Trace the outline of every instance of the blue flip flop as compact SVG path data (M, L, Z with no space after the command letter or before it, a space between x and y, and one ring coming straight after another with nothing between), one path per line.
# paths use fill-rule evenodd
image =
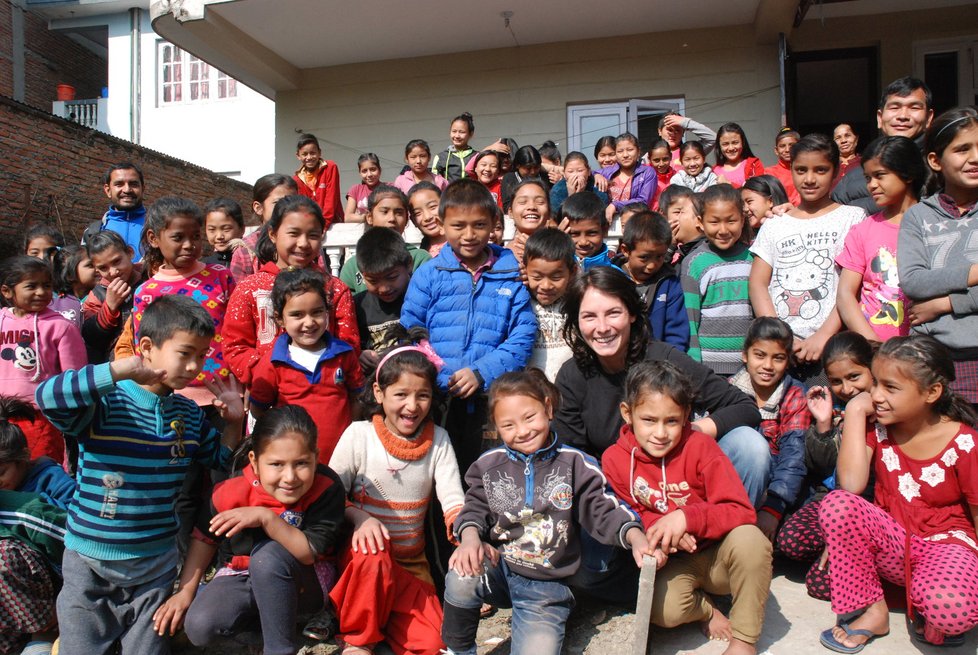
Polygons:
M849 655L861 652L864 648L876 638L885 636L889 633L877 634L865 629L850 629L849 623L840 623L837 627L841 627L848 637L859 636L866 636L868 640L856 646L850 647L845 645L833 637L833 629L828 629L822 632L820 636L820 643L825 647L833 651Z

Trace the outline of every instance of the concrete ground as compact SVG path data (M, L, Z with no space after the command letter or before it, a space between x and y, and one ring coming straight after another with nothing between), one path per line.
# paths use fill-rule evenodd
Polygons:
M835 618L828 603L810 598L804 588L804 569L782 560L776 560L775 573L767 606L764 628L758 647L758 655L801 655L831 653L819 644L819 633L834 624ZM569 622L563 650L563 655L632 655L633 608L608 606L591 599L582 598ZM978 653L978 630L972 630L963 646L951 649L921 645L912 639L903 612L891 612L890 634L871 643L863 652L869 655L900 655ZM700 633L697 626L691 625L670 630L651 628L649 643L649 655L722 655L725 643L710 641ZM501 610L481 622L478 637L479 655L510 655L510 611ZM246 652L240 645L228 642L204 649L187 649L185 655L228 655ZM339 651L333 644L304 647L301 655L334 655ZM391 651L383 647L377 649L377 655L388 655Z

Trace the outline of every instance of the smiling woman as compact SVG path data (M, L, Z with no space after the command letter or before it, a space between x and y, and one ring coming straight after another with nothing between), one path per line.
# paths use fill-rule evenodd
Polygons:
M564 309L566 317L564 337L573 350L573 359L564 364L557 375L556 384L561 393L562 402L553 423L560 439L598 457L618 439L622 421L618 408L623 398L625 378L629 367L642 360L666 360L675 364L691 378L699 394L693 405L694 415L706 417L695 422L699 430L714 437L732 460L753 501L758 502L766 484L768 449L764 439L753 428L759 424L760 418L755 402L707 368L669 345L651 338L642 303L631 281L618 270L607 267L595 267L576 278L567 292Z

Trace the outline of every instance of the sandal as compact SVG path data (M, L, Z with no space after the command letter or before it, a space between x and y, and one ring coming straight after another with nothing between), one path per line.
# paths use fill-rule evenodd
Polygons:
M836 652L843 653L849 655L861 652L867 645L877 638L888 635L890 631L880 634L874 633L869 630L863 629L850 629L849 623L841 623L837 625L845 632L847 637L862 636L867 637L866 641L855 646L847 646L836 639L831 628L822 632L820 636L820 643L825 647Z
M337 633L338 623L330 610L324 608L311 617L307 622L302 631L302 635L311 640L319 642L324 642L328 641Z
M341 651L341 655L373 655L373 651L372 646L368 645L360 646L345 643Z
M943 642L940 644L936 644L926 639L923 633L914 629L912 633L915 641L919 643L935 647L957 647L963 645L965 641L966 633L962 633L957 635L945 635Z

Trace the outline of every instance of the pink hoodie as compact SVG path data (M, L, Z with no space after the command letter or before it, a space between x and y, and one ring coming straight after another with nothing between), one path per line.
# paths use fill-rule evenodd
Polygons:
M86 349L78 328L58 313L48 308L41 312L25 314L22 318L15 316L9 307L0 309L0 389L4 394L17 397L37 407L34 398L34 392L39 383L67 370L80 368L87 364Z

